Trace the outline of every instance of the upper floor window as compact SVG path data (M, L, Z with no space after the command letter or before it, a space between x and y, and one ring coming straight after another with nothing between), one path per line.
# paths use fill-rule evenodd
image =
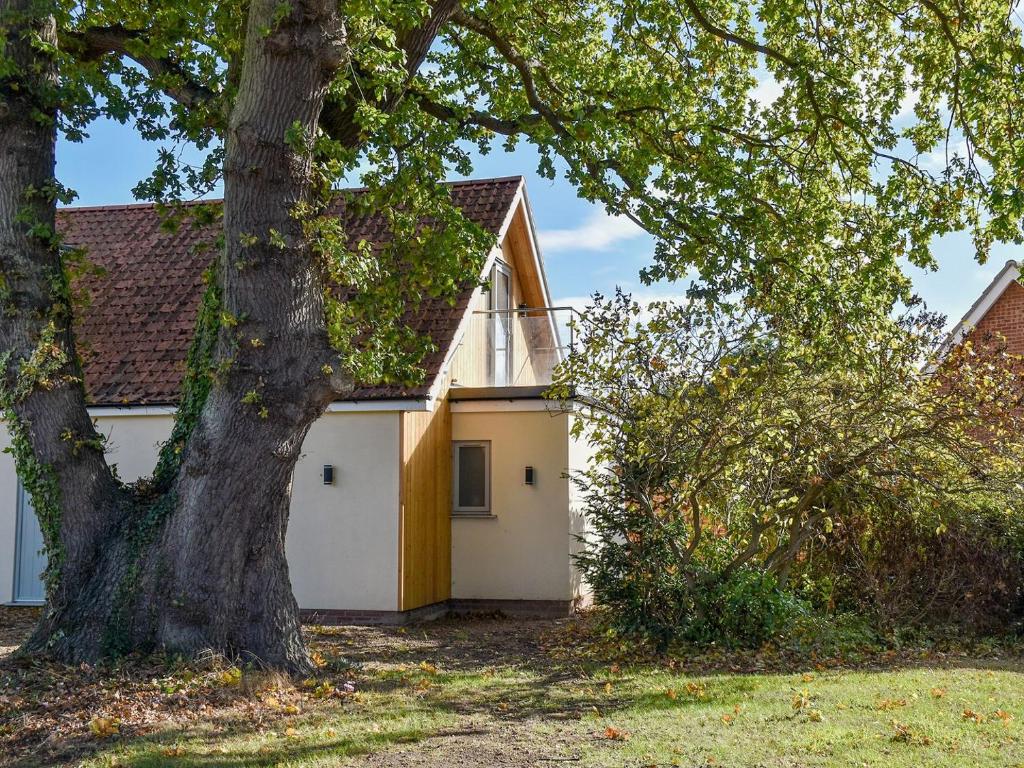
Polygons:
M497 259L492 269L490 280L489 303L488 309L491 310L489 367L493 386L507 386L512 384L513 375L512 290L512 274L509 265Z

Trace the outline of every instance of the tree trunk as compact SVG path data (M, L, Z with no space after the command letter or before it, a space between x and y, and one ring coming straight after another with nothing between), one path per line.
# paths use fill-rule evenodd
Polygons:
M64 548L48 596L48 612L28 646L68 660L92 660L118 650L161 648L191 654L207 648L299 672L310 670L290 585L284 547L293 469L309 427L350 383L335 371L337 356L329 347L324 320L324 274L294 213L297 204L315 204L311 149L288 135L314 136L327 87L344 57L344 31L332 0L294 2L291 14L275 26L275 0L259 0L251 4L239 90L226 139L224 226L225 244L217 266L222 318L213 362L218 376L198 414L179 413L179 419L196 418L186 431L183 451L168 481L121 489L112 478L87 413L69 326L66 295L52 293L40 304L46 278L60 269L55 245L32 237L18 219L23 189L41 187L53 177L54 126L33 123L30 110L8 102L0 127L3 152L0 170L3 265L18 311L16 320L3 322L3 342L18 355L6 368L13 429L27 423L30 434L25 456L37 456L46 476L59 478L60 539ZM51 317L61 318L57 340L62 362L52 386L37 379L18 395L18 360L28 360L45 335ZM37 215L53 228L54 202L39 202ZM26 44L20 50L27 63L40 57ZM25 291L17 291L19 271L28 272ZM36 23L52 36L52 20ZM77 442L60 439L61 435L82 436Z
M0 0L0 21L7 29L7 52L16 70L0 84L0 258L2 315L0 347L4 352L0 398L20 477L32 496L39 516L49 563L47 578L49 598L55 604L82 602L81 590L124 508L124 498L106 463L101 442L86 411L84 391L72 333L70 300L54 230L55 111L48 94L57 81L53 58L37 51L30 41L34 33L44 43L56 44L54 18L33 16L34 0ZM82 630L94 634L100 629L92 622ZM49 635L46 617L38 635Z
M154 477L125 487L112 476L88 414L70 324L71 311L56 240L39 234L53 231L55 200L48 196L29 199L34 229L22 214L26 190L47 188L54 173L54 124L33 121L32 113L57 114L49 87L57 78L52 60L19 37L30 26L47 41L57 41L50 17L7 24L9 50L22 67L9 81L0 82L0 264L5 282L0 291L7 310L0 322L0 344L13 354L4 360L3 413L14 438L19 469L40 514L52 563L46 614L26 647L72 662L155 648L191 655L207 649L304 674L312 669L302 640L284 552L293 471L308 430L332 400L352 390L328 341L324 317L325 273L295 210L316 213L321 200L314 178L312 147L330 83L347 59L345 29L335 0L296 0L286 7L274 0L254 0L250 6L240 73L226 78L238 86L225 137L224 245L216 265L215 289L204 303L172 439L164 448ZM404 31L400 41L412 70L419 66L439 29L457 6L456 0L437 0L419 28ZM33 0L0 0L0 11L26 13L38 7ZM342 144L357 145L359 130L341 124Z
M300 634L297 607L290 585L284 548L293 470L308 429L347 383L332 369L338 358L329 347L324 318L325 275L294 213L298 205L315 206L311 151L303 146L304 137L314 137L327 89L344 56L344 32L333 0L311 0L293 5L292 13L268 36L277 2L260 0L251 5L243 67L226 139L224 228L225 246L218 268L222 291L222 313L231 320L221 328L217 355L224 380L213 388L189 444L173 491L177 505L159 540L159 554L147 573L147 592L160 590L165 599L157 606L156 633L158 643L188 652L210 647L247 654L267 665L306 669L309 664ZM299 140L285 140L297 128Z

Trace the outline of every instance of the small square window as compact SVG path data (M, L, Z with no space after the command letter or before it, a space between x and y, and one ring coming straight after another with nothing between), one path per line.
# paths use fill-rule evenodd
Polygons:
M482 515L490 513L490 441L458 441L453 443L453 513L459 515Z

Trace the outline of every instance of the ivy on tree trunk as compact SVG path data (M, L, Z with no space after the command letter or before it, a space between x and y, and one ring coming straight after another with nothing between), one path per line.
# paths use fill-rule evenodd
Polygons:
M299 672L309 671L284 549L293 470L308 428L351 383L330 365L338 356L329 344L324 320L325 272L293 212L300 205L315 205L311 150L288 136L314 133L330 79L343 58L344 34L333 2L297 3L290 17L274 21L277 5L266 0L251 5L238 91L226 134L224 246L212 271L175 430L152 481L125 488L112 477L88 414L71 329L70 300L53 229L54 203L41 192L54 184L54 117L36 119L53 73L52 59L30 37L53 41L53 19L35 20L26 10L24 43L14 51L20 84L36 73L37 86L19 98L39 101L5 111L0 127L3 264L10 320L3 327L6 369L5 406L9 409L20 472L40 511L51 565L46 615L27 646L71 661L158 647L189 654L210 648Z

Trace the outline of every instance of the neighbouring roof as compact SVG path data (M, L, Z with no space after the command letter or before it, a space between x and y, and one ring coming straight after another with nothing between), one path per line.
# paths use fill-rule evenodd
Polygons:
M69 246L86 248L88 261L103 272L78 279L90 298L76 320L78 347L84 364L85 384L90 404L113 406L175 404L179 393L188 348L192 339L197 310L204 287L202 274L214 257L219 225L197 226L185 223L172 232L161 227L161 216L152 204L65 208L57 213L58 229ZM359 400L425 397L440 370L478 282L469 281L453 306L439 299L428 299L405 320L420 333L429 335L437 349L423 361L426 374L423 385L410 389L394 386L363 387L349 398ZM453 200L469 219L498 236L508 219L523 182L522 176L451 183ZM364 239L376 245L386 242L390 234L382 216L346 216L346 230L352 242Z
M939 359L945 358L951 348L960 343L979 323L1012 283L1017 280L1021 275L1019 262L1013 260L1008 260L960 321L953 328L946 337L939 349Z

